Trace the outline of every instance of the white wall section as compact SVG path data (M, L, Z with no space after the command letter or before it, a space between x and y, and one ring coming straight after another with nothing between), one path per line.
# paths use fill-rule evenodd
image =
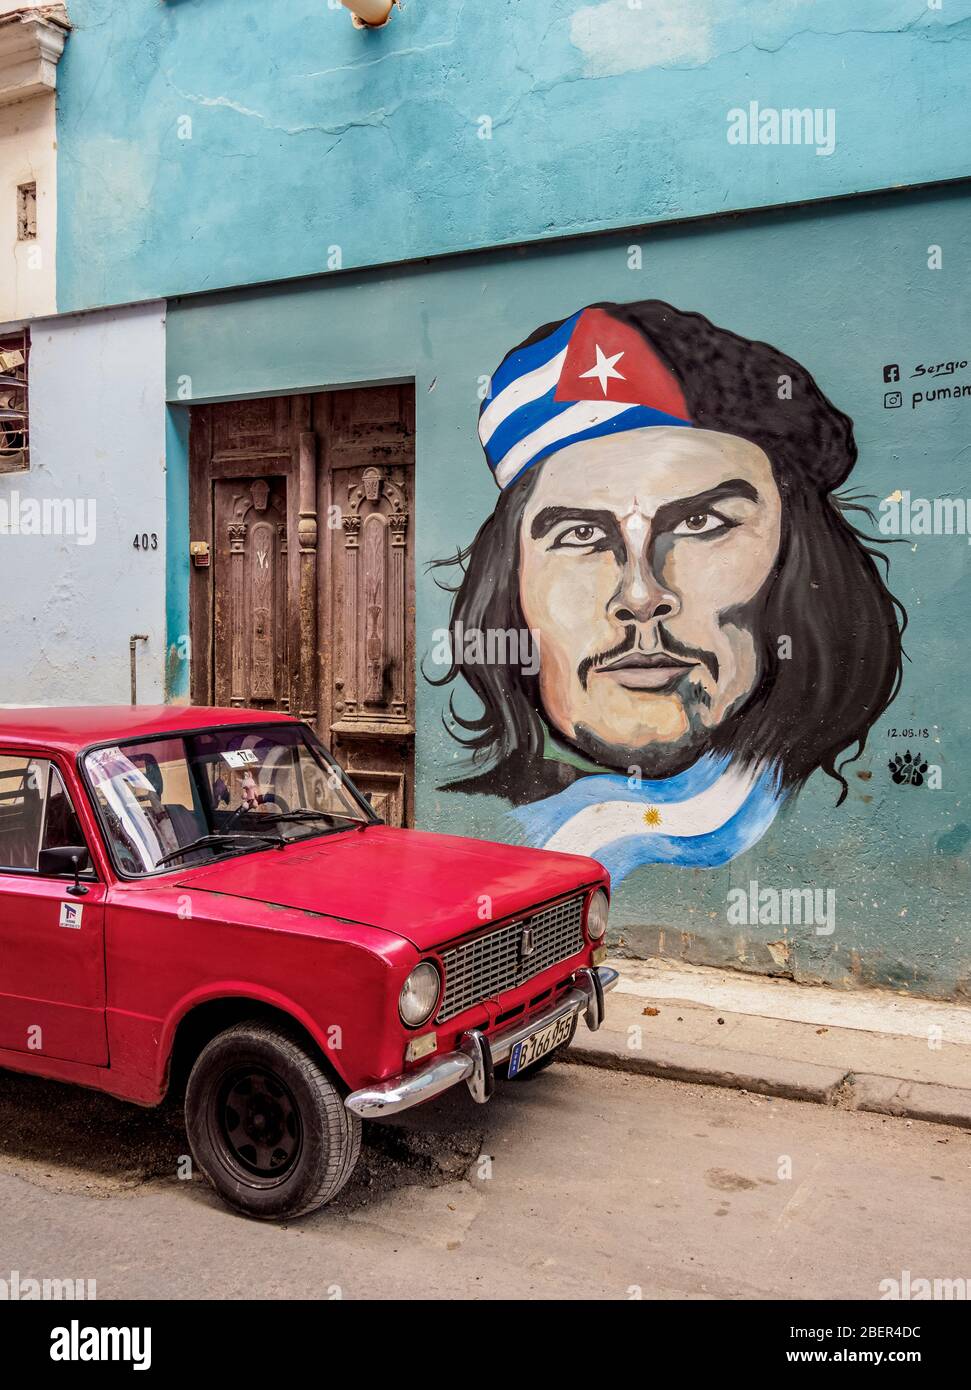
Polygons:
M146 633L149 642L139 644L139 704L163 700L165 625L164 304L153 304L51 320L33 325L30 365L31 470L0 477L0 704L70 704L125 703L129 700L129 636ZM149 536L149 549L133 548L135 536Z

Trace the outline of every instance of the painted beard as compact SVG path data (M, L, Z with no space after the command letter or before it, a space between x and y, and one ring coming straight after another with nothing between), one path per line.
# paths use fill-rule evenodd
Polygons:
M628 745L609 742L586 725L576 723L572 744L587 758L609 769L629 774L631 767L645 780L660 779L676 775L692 765L706 752L722 753L729 749L757 682L730 707L723 718L714 726L704 720L704 713L712 707L713 695L697 679L683 679L679 684L687 728L679 738L670 742L653 742L642 745ZM698 662L706 667L715 681L719 679L719 664L714 652L681 643L660 624L659 628L660 652L669 656ZM581 662L578 673L581 686L586 690L590 673L634 651L637 631L631 625L617 646ZM725 612L723 620L746 626L752 622L754 604Z
M683 771L710 749L715 731L701 722L701 712L711 706L711 697L698 682L691 682L684 691L683 700L689 727L681 738L671 743L656 742L638 746L613 744L580 723L575 728L573 744L585 757L607 768L629 775L633 767L641 778L649 780L665 778Z
M677 741L638 746L610 743L584 724L576 724L573 743L585 756L607 767L627 773L632 767L639 769L639 775L648 779L667 777L683 770L697 760L710 742L712 730L702 722L702 711L711 707L712 697L700 682L683 677L678 683L688 727ZM632 626L626 629L623 640L617 646L582 661L577 673L582 689L587 689L591 672L632 655L636 642L636 629ZM688 647L674 639L662 626L659 631L662 653L676 659L682 658L703 663L717 682L719 665L713 653Z

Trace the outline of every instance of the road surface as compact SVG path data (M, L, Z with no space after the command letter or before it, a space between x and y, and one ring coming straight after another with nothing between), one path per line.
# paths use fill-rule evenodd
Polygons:
M98 1298L476 1298L649 1299L878 1298L882 1281L902 1276L971 1280L967 1214L971 1207L971 1134L956 1129L560 1064L530 1082L504 1085L489 1106L477 1107L463 1089L397 1121L367 1127L363 1160L353 1182L330 1208L290 1225L262 1225L227 1212L200 1177L179 1178L188 1149L177 1109L149 1112L55 1083L0 1072L0 1277L96 1279Z

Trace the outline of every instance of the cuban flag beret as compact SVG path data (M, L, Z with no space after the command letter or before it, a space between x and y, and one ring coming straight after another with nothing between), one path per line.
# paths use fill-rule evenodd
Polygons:
M479 412L479 436L499 488L506 488L533 465L573 443L623 431L654 426L692 426L679 381L637 329L612 317L601 307L589 307L577 312L546 336L508 354L492 377L491 393Z

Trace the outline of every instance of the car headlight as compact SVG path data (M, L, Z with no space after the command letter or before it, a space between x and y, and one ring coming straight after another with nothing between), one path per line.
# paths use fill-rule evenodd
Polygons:
M606 932L608 916L608 900L606 892L602 889L598 889L591 898L588 907L586 925L588 934L591 940L596 941L600 940Z
M399 997L399 1010L402 1021L410 1027L416 1027L426 1022L434 1010L440 991L441 980L437 969L430 961L421 963L412 970L405 981Z

